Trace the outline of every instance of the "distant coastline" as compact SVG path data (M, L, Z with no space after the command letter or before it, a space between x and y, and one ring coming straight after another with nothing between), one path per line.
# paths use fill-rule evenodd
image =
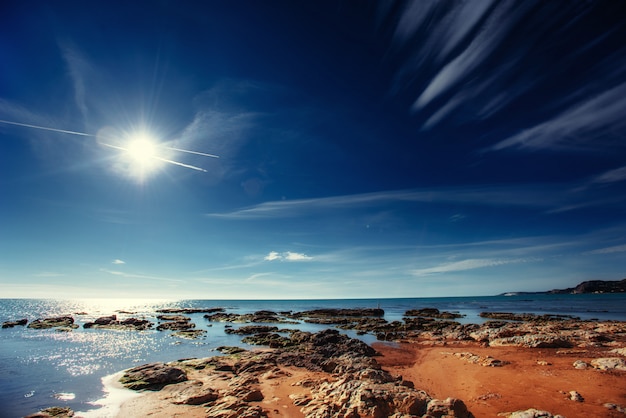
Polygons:
M535 292L506 292L499 295L501 296L531 295L533 294L595 294L618 293L626 293L626 279L613 281L595 280L585 281L572 288L560 289L555 289L547 291Z

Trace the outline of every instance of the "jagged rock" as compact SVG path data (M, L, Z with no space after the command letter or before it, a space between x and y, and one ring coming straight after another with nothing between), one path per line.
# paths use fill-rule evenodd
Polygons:
M569 399L573 401L579 402L583 402L584 400L584 398L576 391L570 391L569 394Z
M267 417L267 413L258 405L251 405L235 396L225 396L208 405L210 406L205 411L205 416L212 418L258 418Z
M617 348L609 351L612 353L618 354L624 356L626 356L626 347L621 347L623 348Z
M74 329L79 327L74 323L74 319L69 316L61 316L59 317L54 317L42 319L38 319L28 324L28 328L39 329L46 329L58 327L62 327Z
M294 344L290 338L281 336L281 335L274 333L267 333L264 332L248 336L242 339L242 342L253 345L265 345L271 348L275 348L292 346Z
M157 388L157 389L170 384L182 382L187 380L187 375L182 369L170 366L163 363L150 363L145 365L140 366L126 370L122 377L120 378L120 382L127 388L135 390Z
M42 410L36 413L29 415L23 418L47 418L51 417L60 418L70 418L74 416L74 412L72 409L65 407L51 407Z
M489 346L518 346L532 348L567 348L572 347L572 343L569 341L557 335L537 334L530 335L525 335L502 338L498 338L489 341Z
M609 370L613 369L618 370L622 370L626 371L626 361L621 358L598 358L591 361L591 365L595 368L601 370Z
M158 325L156 329L160 331L167 330L179 331L188 330L195 328L195 324L191 322L185 321L173 321L169 322L165 322Z
M203 386L202 382L198 381L189 381L181 383L169 385L162 390L164 397L168 397L172 403L176 404L195 405L200 405L215 401L219 398L219 392L211 388Z
M444 400L440 400L434 399L429 402L427 406L426 414L433 417L446 417L469 418L473 418L473 414L468 411L467 407L462 400L452 398L448 398Z
M573 364L574 368L581 370L587 369L588 368L588 364L585 362L581 360L576 360Z
M272 326L256 325L251 326L243 326L239 328L235 329L236 328L231 328L225 329L226 334L249 335L263 333L267 333L274 332L278 331L278 327Z
M88 329L92 328L103 329L130 330L145 330L152 327L153 323L148 320L135 318L127 318L121 321L117 319L116 315L107 316L98 318L93 322L88 322L83 325L83 328Z
M404 315L408 317L412 316L433 318L448 319L462 318L464 315L457 313L452 312L440 311L436 308L424 308L420 309L415 309L406 311Z
M235 354L247 351L243 348L234 346L221 346L216 348L216 350L225 354Z
M18 320L12 321L7 321L3 322L2 327L3 328L12 328L16 326L23 326L27 324L28 323L28 319L22 319Z

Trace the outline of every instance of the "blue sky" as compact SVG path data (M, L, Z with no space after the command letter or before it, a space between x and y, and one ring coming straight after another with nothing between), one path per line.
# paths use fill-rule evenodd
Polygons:
M364 298L492 295L508 291L537 291L571 286L588 279L619 280L626 274L626 6L616 1L278 1L1 2L0 13L0 296L7 297L328 298Z

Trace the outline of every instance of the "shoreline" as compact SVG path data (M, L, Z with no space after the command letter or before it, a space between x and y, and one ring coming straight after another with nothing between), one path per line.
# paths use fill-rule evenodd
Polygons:
M118 381L123 375L125 371L120 371L106 376L101 379L105 395L101 398L88 404L98 407L91 410L85 411L75 411L75 417L80 418L113 418L118 417L123 405L133 399L140 398L143 394L126 388Z
M225 409L254 418L312 417L324 410L355 416L366 417L397 413L420 416L446 410L455 417L500 416L515 417L514 412L537 408L546 412L545 417L556 415L575 416L582 410L589 417L623 417L626 406L626 322L580 320L563 315L540 315L491 312L484 324L463 324L455 321L459 314L431 308L407 310L402 323L384 321L382 309L324 309L294 313L258 311L253 314L236 314L219 311L203 317L211 323L225 323L223 332L239 336L240 343L265 347L254 351L231 346L217 348L223 355L140 365L102 378L105 396L90 404L99 408L75 413L75 417L93 418L134 417L203 417ZM191 319L180 314L190 311L164 315L160 326L193 328ZM319 333L279 327L296 319L329 327ZM347 330L377 337L371 345L345 334ZM97 325L117 327L122 323L113 316L98 318Z

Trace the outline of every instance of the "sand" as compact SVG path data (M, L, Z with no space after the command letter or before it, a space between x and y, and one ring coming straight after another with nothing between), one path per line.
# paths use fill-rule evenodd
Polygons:
M625 417L623 413L605 408L604 403L611 403L626 407L626 371L600 371L590 368L581 371L572 367L575 360L590 362L592 358L616 356L607 352L609 348L577 349L535 349L512 347L485 347L475 343L446 346L429 346L405 343L397 344L377 343L373 345L382 355L376 359L385 369L414 382L416 388L424 390L435 398L444 399L450 397L462 399L476 417L496 417L502 413L534 408L569 417ZM306 380L333 379L328 375L291 367L281 367L282 372L262 379L259 387L264 395L264 400L257 403L269 412L270 418L303 417L299 407L294 405L290 395L306 394L308 389L296 383ZM205 416L203 406L174 405L170 402L172 394L165 391L155 392L144 392L142 396L128 400L122 405L117 417L151 417L156 418L187 417L192 418ZM483 359L489 356L507 363L500 367L486 367L469 361L454 353L471 353ZM570 391L576 391L585 399L581 402L570 400ZM216 380L203 382L217 389L225 383ZM202 373L198 372L192 379L202 379Z
M612 371L600 371L590 368L581 371L573 367L574 360L582 360L588 362L597 357L616 357L605 349L535 349L515 347L483 347L476 343L464 345L426 347L415 344L374 344L375 349L384 355L376 359L387 370L414 382L416 387L424 390L435 398L455 397L463 400L476 417L496 417L500 413L535 408L570 418L581 417L625 417L623 413L607 409L603 404L612 403L622 406L626 405L626 372ZM484 357L488 356L510 363L499 367L487 367L469 362L453 354L467 352ZM571 401L569 391L576 391L584 398L583 402Z

